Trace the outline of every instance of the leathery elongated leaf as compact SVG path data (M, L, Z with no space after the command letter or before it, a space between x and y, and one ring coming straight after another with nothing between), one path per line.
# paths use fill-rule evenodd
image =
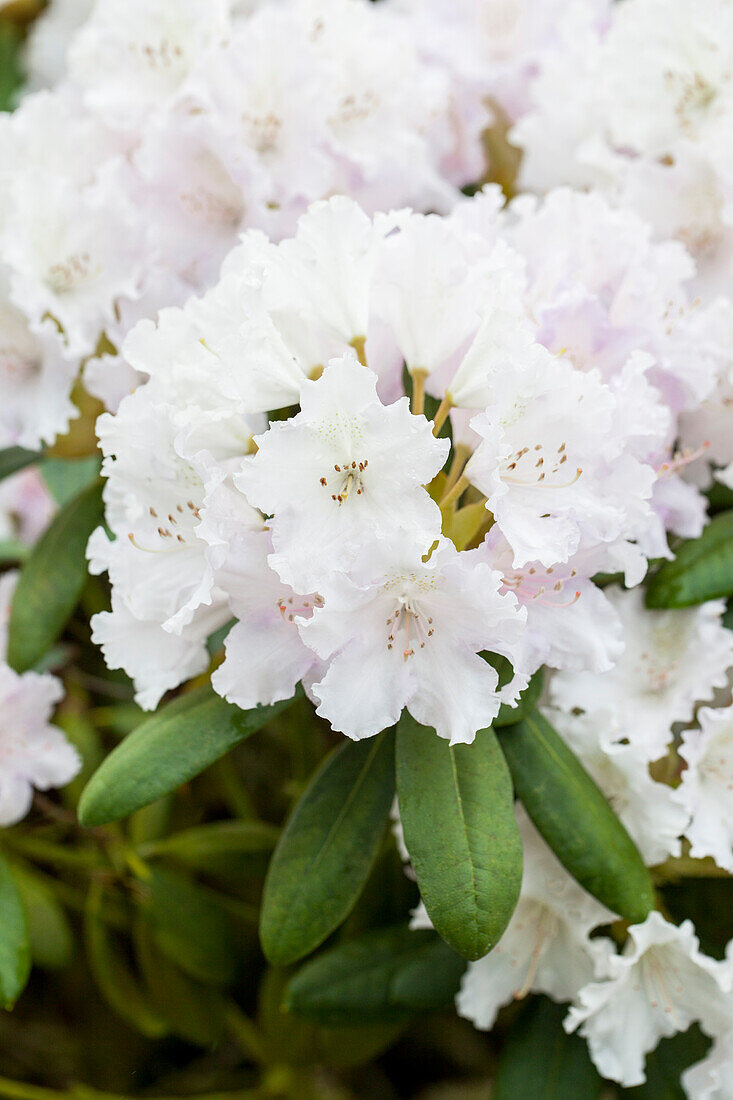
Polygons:
M648 583L646 591L646 606L653 609L682 608L700 604L708 600L733 595L733 511L727 511L714 517L699 538L684 543L677 550L674 560L664 562Z
M47 651L57 639L77 603L87 576L86 547L91 534L101 521L103 510L101 482L95 482L72 500L59 512L33 549L23 566L13 598L8 629L8 663L17 671L24 671L32 667Z
M24 987L30 971L31 957L26 917L22 901L11 871L6 862L0 858L0 1005L5 1008L11 1008Z
M449 1004L457 992L466 962L434 933L426 930L412 930L404 924L370 931L355 939L339 944L306 963L289 984L285 1000L288 1009L313 1021L332 1026L355 1024L371 1021L396 1021L409 1018L415 1011L429 1011Z
M656 903L652 881L636 847L603 794L559 735L542 715L536 712L517 724L499 732L499 740L510 767L516 792L538 830L569 872L584 888L612 911L634 923L642 922Z
M0 480L1 480L23 469L40 458L40 454L21 447L11 447L0 450Z
M436 930L456 952L471 960L485 955L499 940L517 904L522 876L522 845L514 814L512 782L493 730L479 731L473 744L451 746L431 729L421 726L405 711L398 727L396 759L398 796L404 836L425 906Z
M513 1031L505 1047L498 1065L492 1100L571 1100L596 1100L603 1090L603 1081L591 1062L585 1042L578 1035L566 1035L561 1024L568 1008L543 998L530 1006Z
M272 859L266 879L260 925L260 937L266 956L274 965L287 965L314 950L348 915L364 885L381 843L394 795L394 734L390 729L375 738L357 742L346 741L326 759L297 804L283 832Z
M141 724L116 747L90 779L79 801L79 818L83 825L97 825L117 820L165 795L193 777L288 706L293 699L244 712L216 695L210 685L205 685L174 700Z

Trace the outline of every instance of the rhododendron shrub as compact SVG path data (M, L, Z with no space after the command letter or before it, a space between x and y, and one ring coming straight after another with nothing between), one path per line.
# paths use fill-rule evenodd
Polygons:
M731 3L708 0L693 12L676 0L460 0L53 0L44 7L16 0L0 10L0 34L26 79L7 93L0 131L0 1003L0 1095L36 1100L83 1091L91 1096L416 1097L662 1097L727 1100L733 1095L733 621L733 291L728 243Z

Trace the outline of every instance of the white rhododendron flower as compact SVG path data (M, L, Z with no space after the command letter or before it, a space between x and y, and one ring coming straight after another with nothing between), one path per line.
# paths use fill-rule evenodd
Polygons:
M644 1058L662 1038L686 1030L695 1020L708 1035L719 1035L731 1025L730 966L701 954L691 921L686 921L677 928L654 910L641 925L630 926L628 943L622 953L608 957L606 978L589 984L580 990L565 1022L567 1031L578 1029L588 1041L591 1056L601 1074L625 1086L639 1085L645 1081Z
M440 471L449 451L449 441L435 439L428 421L410 413L407 397L385 407L376 396L376 376L352 355L329 362L320 380L303 382L299 413L287 421L273 424L265 434L254 438L258 453L245 463L236 481L249 500L269 517L274 549L272 564L283 579L305 591L330 571L349 569L369 544L397 539L408 548L411 541L420 554L440 532L440 511L423 487ZM398 516L394 514L394 500L400 500Z
M719 709L701 708L696 715L701 728L684 731L679 751L687 765L683 772L680 786L675 793L680 803L692 817L686 833L691 845L690 854L694 857L712 856L719 867L733 871L733 705Z
M706 283L729 290L733 186L728 137L733 119L733 11L727 0L704 0L693 7L684 0L632 0L621 5L610 5L606 20L587 21L582 33L569 37L541 57L529 91L529 107L512 130L511 140L525 152L520 177L523 187L544 190L561 183L598 187L619 204L634 208L653 223L661 237L676 236L701 258ZM573 95L567 95L567 71L573 71Z
M667 856L679 856L681 851L681 836L688 830L689 812L680 802L674 789L665 783L655 781L649 773L648 761L643 750L633 743L619 743L624 735L619 729L619 741L608 741L605 736L605 729L592 714L567 714L548 708L545 713L552 725L560 733L609 801L648 865L660 864Z
M690 721L696 703L710 701L715 689L727 685L726 671L733 663L733 633L725 628L720 621L724 606L723 601L711 601L697 608L659 611L643 608L643 591L612 588L604 592L622 621L624 632L624 651L612 669L599 674L560 672L553 677L550 692L552 702L564 711L581 710L596 723L606 745L625 738L649 762L663 754L671 739L673 723Z
M521 810L518 815L523 844L524 866L521 895L516 909L499 943L484 958L469 964L456 999L458 1013L472 1020L477 1027L488 1030L492 1027L499 1009L504 1005L531 992L545 994L560 1002L571 1000L581 988L603 972L610 949L610 941L604 937L590 939L593 930L614 920L614 915L584 891L568 874L538 834ZM413 927L421 926L420 921L413 920Z
M687 337L638 335L638 317L624 332L622 350L600 372L543 344L538 286L530 292L523 259L508 241L534 207L504 213L491 189L444 218L408 213L370 218L352 201L340 196L314 206L301 218L296 235L275 245L256 232L246 233L224 263L221 281L201 298L162 312L157 325L142 320L125 341L124 358L145 382L98 424L105 462L108 535L98 530L89 544L92 569L110 573L114 610L95 618L95 636L111 660L134 676L140 701L150 707L175 680L175 653L180 654L180 681L205 662L203 625L236 619L213 684L227 698L247 707L288 697L303 676L320 713L349 737L371 736L397 720L403 707L454 743L471 740L546 662L580 678L587 669L615 676L622 643L621 599L594 586L593 575L622 568L638 582L650 552L668 553L665 530L678 514L656 490L670 456L678 405L653 373L658 363L690 351ZM158 671L133 651L132 615L153 640L157 628L175 636L177 649L162 644ZM701 613L721 655L706 670L713 687L730 661L731 648L715 607ZM503 689L483 652L508 657L515 675ZM617 262L623 268L662 265L648 241L643 252ZM602 202L584 212L605 233L612 214ZM689 713L664 710L663 751L671 721ZM453 444L438 433L452 407ZM691 708L700 690L700 671L690 671ZM682 272L674 282L681 310L687 308ZM548 248L558 249L555 231L547 234Z
M733 1030L715 1039L709 1052L705 1058L684 1071L680 1079L689 1100L731 1100L733 1096Z
M20 821L30 809L34 788L42 791L67 784L81 768L81 758L60 729L50 723L53 710L64 694L61 682L54 676L30 671L18 674L5 662L7 624L16 577L15 573L5 573L0 580L0 826L8 826Z

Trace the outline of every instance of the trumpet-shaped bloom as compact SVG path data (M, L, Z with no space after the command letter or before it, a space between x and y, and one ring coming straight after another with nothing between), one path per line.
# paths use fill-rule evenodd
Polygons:
M694 857L712 856L718 865L733 872L733 705L719 709L701 708L696 716L701 728L684 731L679 752L688 765L682 773L682 781L675 793L683 808L692 815L686 834L691 843L690 854Z
M716 1035L729 1028L731 1015L730 968L701 954L691 921L685 921L678 927L669 923L658 912L652 911L643 924L631 926L627 944L621 954L609 956L606 980L592 982L580 990L565 1022L567 1031L579 1030L588 1042L591 1056L601 1074L626 1086L640 1085L645 1081L644 1056L655 1048L660 1039L685 1030L696 1020L707 1034Z
M443 539L425 564L418 555L394 553L371 583L361 584L334 577L325 594L325 607L317 609L309 620L298 624L303 638L319 657L330 662L325 676L310 689L319 703L317 712L328 719L333 727L356 739L371 736L396 722L405 706L418 722L432 727L453 744L471 742L478 730L489 726L503 701L495 669L478 654L486 649L515 659L525 617L513 595L501 593L501 579L478 553L459 553Z
M406 397L386 407L376 396L376 375L352 356L330 362L319 381L303 383L300 412L290 420L273 424L264 435L256 437L257 453L246 462L236 481L251 503L260 508L270 519L274 550L272 564L283 580L308 593L318 586L319 578L335 569L348 570L371 542L399 539L399 543L425 553L440 534L440 511L423 487L440 470L448 451L448 441L436 439L424 417L411 415Z

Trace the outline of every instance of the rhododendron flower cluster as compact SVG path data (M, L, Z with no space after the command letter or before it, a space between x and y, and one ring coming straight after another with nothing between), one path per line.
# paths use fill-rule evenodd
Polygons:
M678 413L712 388L726 352L684 289L690 271L680 246L652 245L632 218L626 256L618 254L625 222L598 199L559 192L540 208L517 201L505 214L491 189L444 218L405 211L371 218L345 197L312 206L294 236L276 245L250 232L224 263L221 280L206 295L134 328L123 348L128 363L150 380L99 422L111 539L100 529L89 544L92 570L110 572L114 609L95 618L95 634L109 661L132 674L144 706L207 664L206 637L234 615L223 664L212 680L217 690L244 708L289 697L301 678L332 727L358 739L395 723L403 707L453 742L469 742L524 685L540 664L592 672L609 670L620 653L622 621L613 602L592 582L595 574L622 570L637 584L650 556L669 555L665 531L700 532L704 513L702 497L678 475L686 459L672 453ZM572 216L586 237L610 243L586 270L558 253L559 225ZM486 652L508 657L516 675L501 690ZM451 422L452 440L439 433Z
M34 29L28 47L29 66L40 91L27 95L15 112L1 120L0 321L3 387L8 391L0 422L2 445L52 442L76 412L68 396L82 364L88 387L112 408L136 381L115 353L133 322L206 288L216 277L222 259L244 227L259 226L275 237L290 232L310 201L338 192L354 195L370 211L408 202L421 208L448 209L459 194L457 187L481 174L479 132L489 115L483 111L468 152L453 131L449 79L439 65L418 55L407 16L390 4L374 5L366 0L289 0L285 3L236 4L226 0L188 0L172 6L168 0L100 0L95 4L53 3Z
M149 1040L169 1036L213 1052L194 1072L199 1093L364 1094L320 1063L347 1027L368 1052L381 1051L416 1014L449 1006L479 1053L476 1029L493 1032L479 1091L508 1094L516 1033L526 1065L539 1061L536 1022L546 1009L573 1068L625 1090L649 1083L683 1031L693 1051L676 1074L688 1100L733 1100L733 929L728 922L733 855L733 0L70 0L1 4L0 51L16 48L27 78L0 114L0 690L0 1005L12 1008L34 963L62 970L73 944L63 907L82 911L88 971L110 1009ZM29 1087L52 1094L59 1082L40 1073ZM80 776L57 801L42 794ZM242 1069L218 1042L241 1046ZM546 1003L505 1010L535 994Z

